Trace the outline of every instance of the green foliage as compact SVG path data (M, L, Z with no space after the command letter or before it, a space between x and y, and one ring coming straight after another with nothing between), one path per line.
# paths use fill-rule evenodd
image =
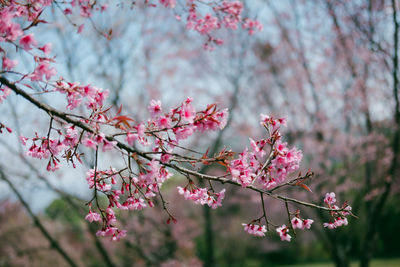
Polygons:
M45 215L49 217L50 219L54 220L59 221L65 225L66 229L68 229L77 237L81 239L83 238L84 231L83 224L83 219L82 215L77 212L68 202L61 198L53 201L45 210Z

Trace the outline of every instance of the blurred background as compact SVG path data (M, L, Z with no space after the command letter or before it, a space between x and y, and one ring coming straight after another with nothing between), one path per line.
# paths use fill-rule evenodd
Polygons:
M288 126L284 131L286 140L303 151L302 171L312 170L316 175L309 185L313 192L290 190L284 193L300 199L321 204L326 192L335 191L340 202L348 201L358 218L350 218L348 226L333 230L325 230L321 224L329 220L328 216L315 210L302 208L302 216L315 219L312 231L301 232L289 243L280 241L275 232L263 238L255 238L244 232L241 224L260 215L259 196L238 188L225 186L227 193L222 207L215 210L195 205L179 196L175 187L184 185L184 178L175 176L165 184L164 193L179 223L169 226L160 206L138 212L119 213L128 237L117 243L95 237L99 226L84 221L87 210L85 204L91 197L84 176L93 164L94 154L85 150L84 164L74 169L66 165L55 173L46 173L46 162L27 158L18 140L18 135L33 136L39 129L41 136L47 132L49 117L13 94L0 107L1 121L13 129L13 134L0 134L0 171L11 183L0 181L0 266L177 266L273 266L277 265L328 266L400 266L400 209L399 186L400 111L399 107L397 41L399 2L395 0L328 0L324 1L268 0L246 0L244 4L244 15L258 19L264 26L264 30L251 36L244 30L218 32L225 43L212 52L203 50L204 39L196 33L185 29L185 23L174 18L185 8L184 1L179 1L175 9L147 8L129 1L109 1L108 11L94 16L78 36L56 5L46 11L45 17L54 23L32 31L52 43L59 74L68 80L91 84L110 90L109 103L115 109L122 104L125 112L140 121L148 118L147 105L151 99L160 99L166 109L173 108L190 95L198 108L214 102L231 110L228 125L223 131L191 138L186 145L200 151L216 151L226 146L238 152L248 145L248 138L259 139L265 134L259 123L259 113L288 117ZM266 198L266 206L271 219L278 224L284 223L286 214L280 202ZM65 99L38 95L41 100L59 108L65 107ZM99 161L105 167L122 165L109 154ZM21 55L18 68L32 68L30 61ZM112 32L109 41L93 29ZM204 168L204 172L215 172L213 168Z

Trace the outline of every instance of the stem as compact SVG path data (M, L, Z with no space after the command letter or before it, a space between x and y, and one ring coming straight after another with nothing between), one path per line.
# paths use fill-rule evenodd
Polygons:
M288 224L291 230L293 231L294 235L295 237L296 235L296 233L291 222L290 215L290 213L288 205L288 201L285 201L285 207L287 212L288 220Z
M266 222L267 233L268 232L269 234L269 223L267 217L265 206L264 202L263 195L264 194L260 193L261 203L262 201L263 216Z

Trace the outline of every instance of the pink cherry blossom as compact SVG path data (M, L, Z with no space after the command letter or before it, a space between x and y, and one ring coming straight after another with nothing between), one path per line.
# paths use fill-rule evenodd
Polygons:
M324 199L324 202L328 205L334 205L332 204L336 203L335 193L333 192L329 193L327 193Z
M289 229L285 224L283 225L282 226L277 228L276 230L280 237L282 241L286 241L290 242L291 240L291 236L288 234L289 230Z
M8 58L4 57L3 56L2 68L5 70L12 70L18 63L18 61L16 60L12 60Z
M128 132L126 136L126 140L129 145L132 146L134 145L135 140L139 139L138 138L138 135L137 134L132 132Z
M315 220L309 219L303 219L303 225L302 229L304 230L305 229L310 229L312 224L314 221Z
M153 100L155 99L151 100L150 105L149 104L148 109L150 113L152 118L156 117L162 114L161 100Z
M88 137L87 137L82 140L82 144L89 148L96 149L96 148L98 144L96 141Z
M196 113L194 108L191 104L192 100L192 98L187 98L187 99L182 106L180 114L183 120L189 123L193 123Z
M293 229L303 229L304 225L303 227L303 222L300 218L296 217L292 218L291 222Z
M244 21L243 28L248 30L248 34L251 35L253 35L255 32L257 30L261 32L263 29L263 27L261 23L255 20L249 19L245 19Z
M65 8L63 12L64 12L65 15L71 15L72 14L72 10L69 8Z
M159 0L159 1L163 6L168 7L174 8L176 5L176 0Z
M329 223L323 223L323 227L330 229L335 229L337 227L335 223L331 222L327 222Z
M65 136L64 134L64 139L63 143L68 147L74 147L78 142L79 135L77 130L75 126L73 125L67 125L65 126L66 132Z
M347 218L343 217L339 217L335 219L334 223L336 227L344 226L348 225L348 221Z
M177 140L182 140L187 138L193 134L195 129L195 127L191 126L187 127L174 128L173 130Z
M48 43L46 44L42 47L38 48L42 51L43 51L44 54L49 55L51 53L52 45L51 43Z
M245 223L241 224L244 226L244 230L250 234L255 236L262 237L266 235L264 234L268 231L267 230L265 225L249 224L243 224Z
M109 141L105 139L103 141L102 151L104 152L110 150L112 150L117 144L117 142L115 141Z
M43 60L45 61L41 61L34 71L30 77L31 79L31 81L39 81L43 79L43 76L45 76L46 80L50 80L52 76L56 75L57 73L55 69L56 68L50 67L50 62Z
M157 124L160 129L169 128L171 127L171 119L165 116L160 116L158 120L157 119Z
M82 24L78 27L77 32L78 34L82 33L83 30L85 25L83 24Z
M89 210L89 212L86 216L85 219L89 221L90 222L96 221L100 221L101 219L101 218L100 214L96 213L97 212L92 212L92 210Z
M25 146L27 141L30 140L28 138L21 136L19 138L23 146L24 145Z
M167 163L169 162L171 157L173 157L169 154L162 154L160 158L160 161L163 163Z
M32 49L31 46L37 46L38 44L36 40L34 38L33 34L28 34L20 38L20 44L23 48L24 50L28 51Z
M9 94L10 96L11 91L12 90L7 87L3 87L5 88L0 88L0 103L1 103L6 99Z
M214 209L222 205L221 203L225 195L225 189L221 190L219 193L215 193L209 192L206 188L202 188L194 187L194 185L190 183L189 185L184 188L178 186L177 188L179 193L179 194L183 195L185 199L190 200L194 200L195 204L206 205Z

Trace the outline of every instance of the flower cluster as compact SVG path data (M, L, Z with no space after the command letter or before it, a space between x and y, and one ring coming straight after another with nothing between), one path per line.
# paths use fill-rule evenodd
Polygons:
M244 28L242 29L247 29L249 35L253 35L256 31L262 31L263 27L261 23L255 20L253 20L248 18L246 19L245 19L242 27Z
M222 3L210 2L209 5L215 13L215 15L208 13L201 15L194 0L188 0L189 9L189 13L187 17L186 25L187 29L192 29L203 35L209 37L203 47L208 50L213 50L215 45L220 45L224 42L220 39L213 37L213 34L223 26L228 29L236 30L241 23L242 23L243 28L248 30L249 35L254 34L256 30L261 31L263 26L258 21L247 18L243 19L241 15L243 8L243 3L239 1L222 1ZM174 1L164 1L160 1L166 6L174 6Z
M267 130L269 134L268 138L257 141L250 139L251 147L251 152L246 147L236 160L231 161L229 169L232 176L232 180L239 183L244 187L257 182L265 189L271 189L285 180L289 174L293 173L299 168L299 164L302 158L302 152L296 148L288 148L287 143L281 141L280 126L286 124L286 119L276 119L265 115L261 115L261 123ZM265 150L269 148L269 153Z
M49 0L34 1L36 2L33 4L21 4L15 1L11 1L4 7L0 11L0 43L5 42L11 43L18 48L31 52L31 50L35 49L35 54L34 58L36 67L33 72L25 76L33 81L44 81L43 76L47 81L57 74L55 67L51 67L50 63L53 62L51 58L45 57L50 53L51 47L51 43L48 43L43 46L40 46L33 33L25 34L25 31L34 25L47 22L39 19L45 7L49 6L53 2ZM6 51L0 48L0 53L4 53L2 65L2 69L6 71L10 71L14 69L18 63L18 61L14 59L10 59L6 57ZM20 25L21 18L31 24L29 25Z
M292 218L291 222L290 222L294 230L295 229L299 229L303 230L306 229L310 229L312 224L314 221L311 219L301 219L297 214L296 216ZM250 234L256 236L264 236L264 233L267 232L266 228L263 224L262 226L258 224L250 223L248 224L241 224L244 226L244 230ZM281 226L276 228L276 231L279 235L282 241L286 241L290 242L291 241L291 237L289 234L289 226L288 228L285 224ZM253 221L253 222L257 221L259 222L261 218L263 218L265 215L259 219Z
M193 200L196 204L204 205L208 205L210 207L214 209L222 205L222 201L225 195L225 189L223 189L218 193L211 192L206 188L200 188L195 186L193 182L189 182L189 183L186 187L182 188L183 187L177 187L178 189L179 194L183 195L185 199L189 200Z
M265 225L251 224L253 223L245 224L243 223L242 225L244 226L244 230L250 234L255 236L262 237L266 235L264 234L268 231L267 230Z
M344 217L350 215L352 208L345 202L340 209L336 204L335 206L336 200L336 196L334 192L333 192L325 194L324 202L330 209L334 210L330 212L332 219L332 220L328 222L323 224L323 226L329 229L334 229L341 226L345 226L348 225L348 221L346 217Z
M103 12L107 9L107 4L103 4L102 5L100 1L77 0L74 0L70 2L71 6L64 9L64 13L65 15L69 15L73 14L73 10L76 9L79 11L79 15L84 18L88 18L92 17L94 11L98 11Z
M99 88L89 85L81 85L77 82L73 83L61 81L57 81L56 86L56 90L64 94L66 94L68 103L67 108L71 110L75 109L82 103L83 99L86 99L85 106L90 110L96 111L103 106L104 102L108 95L108 90L103 90Z
M215 104L208 105L206 109L197 112L192 104L192 98L188 97L181 105L176 108L172 109L168 112L164 113L161 104L160 100L152 100L148 108L152 118L146 122L148 123L141 122L126 128L126 142L132 146L136 141L141 145L145 146L154 145L152 149L155 152L160 152L162 162L168 162L174 148L179 145L180 141L188 138L196 132L201 132L222 129L225 127L228 115L227 109L222 110L218 110ZM154 142L150 142L150 138L153 138Z
M123 175L122 171L119 172L112 168L105 170L98 170L92 169L88 171L86 179L90 188L91 188L106 195L108 199L108 206L104 211L99 205L98 207L103 222L103 226L97 235L106 236L112 236L112 240L118 240L126 234L126 231L118 229L115 225L117 221L113 208L124 210L141 210L147 207L153 207L154 205L151 199L155 197L162 185L171 175L164 167L160 165L158 161L154 160L147 164L147 167L143 166L143 170L136 176L128 175ZM92 221L100 221L99 214L93 213L91 209L85 219ZM123 182L117 183L117 175L121 178Z
M29 77L30 77L31 81L42 81L44 76L46 80L50 80L53 75L54 77L57 73L56 69L52 67L51 68L50 62L48 59L42 58L37 60L39 62L37 66L33 72Z
M97 135L91 134L86 134L85 140L84 138L81 143L87 147L94 149L98 148L100 146L102 147L102 151L104 152L110 150L111 150L116 146L117 142L115 141L108 141L105 137L104 133L101 133Z
M306 229L310 229L312 224L315 221L311 219L301 219L300 217L296 216L292 218L291 222L293 229L299 229L303 230Z
M57 130L56 132L58 136L57 138L51 138L49 134L47 137L39 137L36 133L36 137L30 138L20 136L20 141L25 147L30 140L30 145L28 150L26 154L31 157L41 159L46 159L50 158L47 167L47 171L54 171L59 169L61 165L60 163L59 156L62 156L68 160L72 162L73 166L75 167L72 157L74 156L80 161L79 154L74 154L70 152L76 151L75 147L79 144L79 135L77 129L72 125L65 125L65 135L61 130ZM50 129L53 127L50 125Z

